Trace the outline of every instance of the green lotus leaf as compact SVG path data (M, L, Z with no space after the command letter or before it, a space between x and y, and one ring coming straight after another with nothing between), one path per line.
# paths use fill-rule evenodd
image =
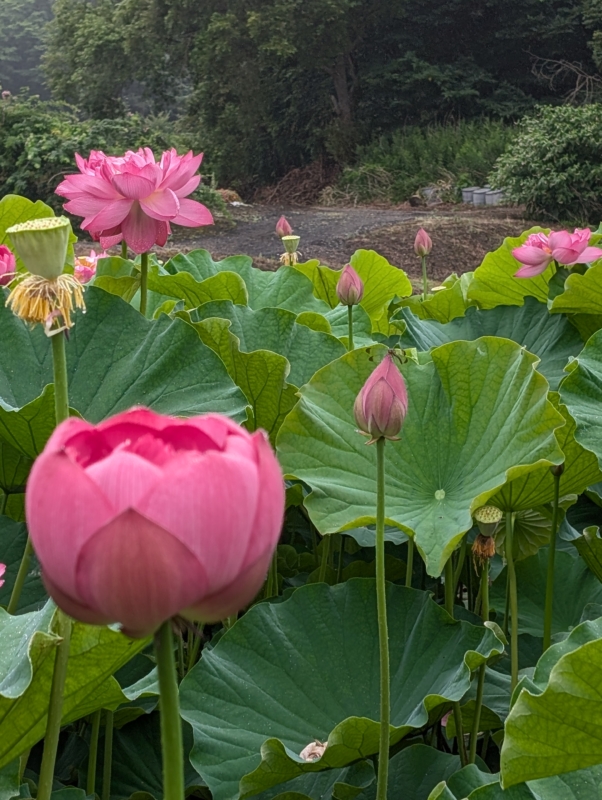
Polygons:
M149 270L148 281L148 289L164 298L172 298L183 300L187 309L193 309L205 303L215 300L229 300L235 303L246 304L247 300L246 286L242 278L234 272L221 272L202 281L197 281L190 273L180 272L175 275L161 275L156 267Z
M132 262L117 256L98 260L95 276L89 284L100 288L112 294L118 295L128 303L133 299L140 286L140 275L138 271L132 276Z
M555 267L551 263L544 272L537 277L526 279L514 277L520 266L512 254L513 249L522 245L530 234L540 232L549 233L548 229L534 227L516 238L506 238L500 248L486 255L484 261L476 270L468 291L468 298L484 309L494 308L499 305L522 305L526 297L531 296L546 304L548 296L548 284L555 271Z
M572 364L573 368L561 383L559 390L561 399L566 405L576 424L576 429L574 435L577 442L597 456L599 464L602 465L602 428L599 423L599 411L602 400L602 331L598 331L590 339Z
M348 310L346 306L339 305L323 314L319 314L315 312L303 312L297 316L297 322L315 330L330 333L335 336L348 348ZM360 305L353 307L353 319L354 347L368 346L374 344L374 337L372 333L372 324L370 318Z
M329 305L314 296L312 282L293 267L281 267L275 272L263 271L253 267L251 258L244 256L230 257L218 262L214 262L207 250L197 250L184 255L179 255L165 264L164 270L173 275L183 272L189 272L198 282L225 271L235 272L244 280L248 294L248 305L255 310L266 307L284 308L298 314L305 311L312 311L324 314L329 310Z
M547 686L541 694L534 695L526 689L522 690L507 719L501 758L502 786L508 787L524 781L544 778L602 765L602 739L600 735L600 721L602 714L602 639L595 639L562 656L550 671ZM602 786L602 766L597 769L596 786ZM596 796L583 794L583 798Z
M0 516L0 551L2 563L6 564L6 571L3 577L4 583L0 588L0 605L7 607L19 568L27 539L27 528L23 522L17 522L6 516ZM18 609L19 613L37 610L46 602L48 596L42 583L40 569L35 556L32 555L30 565L21 594Z
M427 800L598 800L602 786L602 768L598 767L582 770L559 776L521 783L502 790L498 775L477 774L472 765L455 774L449 781L432 792Z
M552 313L602 315L602 263L598 263L585 271L583 275L573 271L567 278L564 285L564 292L556 296L553 301L550 309Z
M568 362L582 350L583 344L579 333L564 316L551 316L545 305L532 297L526 297L523 306L500 306L486 310L468 308L465 315L445 324L430 320L422 320L415 316L409 308L402 308L391 321L405 321L405 330L401 337L400 344L404 348L412 347L425 351L450 341L473 340L483 336L497 336L510 339L521 345L540 359L537 369L546 377L552 389L556 389L564 374L564 369Z
M10 362L4 370L0 367L0 436L13 450L29 459L33 459L42 451L56 424L54 401L54 388L51 384L44 387L40 396L20 407L11 405L28 394L21 394L20 389L27 391L27 383L14 373L10 373L12 359L6 359ZM8 449L7 454L8 461L7 468L11 463L16 464ZM17 388L17 395L13 394L13 388ZM25 469L23 462L19 470ZM53 380L50 373L49 379Z
M15 759L0 770L0 800L11 800L18 797L20 793L19 789L20 779L20 764L19 759Z
M379 689L373 673L378 660L375 585L372 579L354 579L331 588L322 583L300 587L283 603L260 603L249 610L202 658L180 685L181 714L193 727L195 742L190 761L207 783L215 800L251 796L305 773L343 767L378 752ZM446 701L459 700L470 686L470 673L480 664L500 653L504 647L491 630L452 620L426 593L387 583L387 600L392 669L391 684L392 708L390 737L391 745L429 722L429 713ZM298 754L315 739L329 744L319 761L303 761ZM444 654L445 670L439 663Z
M517 511L514 519L513 538L513 555L515 562L536 555L540 548L549 545L552 528L552 513L542 513L546 508L535 509L530 508ZM495 536L496 552L505 558L505 551L506 529L504 521ZM571 496L567 502L573 503L577 496ZM565 511L561 507L561 514Z
M589 486L596 483L602 479L596 457L576 441L576 424L565 405L561 404L557 393L550 393L549 399L564 418L565 424L556 430L555 434L559 445L565 457L563 474L560 479L560 497L580 494ZM542 468L509 482L489 501L504 511L527 511L554 501L554 478L548 468Z
M431 575L438 575L463 534L472 526L472 510L484 504L504 483L538 467L563 460L553 432L564 420L547 399L547 381L532 368L536 358L509 340L487 337L471 342L455 342L433 349L430 362L420 365L410 362L401 367L408 387L409 408L399 442L386 442L386 522L412 534ZM367 446L357 432L352 408L359 390L387 350L377 347L353 351L319 371L301 391L301 400L285 420L277 440L279 458L288 477L304 481L313 490L303 501L314 524L323 535L375 522L376 494L376 448Z
M583 534L578 538L572 541L573 543L593 574L602 582L602 538L600 538L600 529L595 526L584 528Z
M556 552L554 568L555 577L552 628L553 634L567 632L579 624L583 610L590 603L602 603L602 586L583 561L565 552ZM548 548L541 548L536 555L516 563L518 594L519 631L537 637L543 637L544 604L546 585ZM501 616L504 612L506 591L506 567L491 586L491 604Z
M467 292L472 281L473 273L465 273L459 278L454 274L443 282L444 288L438 290L423 301L421 295L415 295L402 301L400 305L410 310L414 315L423 320L433 320L443 324L447 323L459 317L463 317L469 307L474 306L474 301L468 299Z
M499 776L481 771L475 764L471 764L458 771L447 780L440 783L434 788L428 796L427 800L464 800L471 796L471 792L480 787L495 783L499 785Z
M6 494L24 493L25 485L33 461L18 450L4 441L0 439L0 489ZM0 509L2 506L2 501L0 501Z
M340 304L339 298L336 293L336 288L340 275L340 270L336 270L326 265L321 265L319 260L314 259L307 262L299 263L294 265L294 269L300 272L308 278L313 283L313 292L316 297L329 305L332 310Z
M45 734L50 690L54 665L54 651L60 640L54 631L56 606L49 600L41 610L14 617L0 609L0 636L3 645L0 651L0 769L42 739ZM74 623L70 647L69 663L64 693L63 712L63 724L74 721L102 707L114 708L122 701L123 695L112 674L138 652L148 645L148 639L132 640L111 628Z
M68 369L70 404L88 420L95 422L137 404L149 406L159 412L185 416L211 411L219 411L239 419L245 416L246 399L230 378L222 361L200 341L197 334L184 321L163 316L157 321L146 320L123 300L95 287L86 290L87 313L78 315L66 348ZM3 439L18 430L15 415L6 418L5 414L20 409L23 418L26 404L31 404L31 412L19 425L25 440L29 437L29 450L22 448L26 454L33 456L54 425L53 395L44 388L53 381L50 343L39 325L32 330L2 305L0 309L0 335L5 346L0 351L0 435ZM40 394L38 405L31 402Z
M304 773L291 780L273 787L253 796L253 800L313 800L317 798L324 800L352 800L359 795L364 800L365 794L362 790L372 786L375 780L375 774L374 767L371 761L365 760L354 763L345 768L325 770L320 772Z

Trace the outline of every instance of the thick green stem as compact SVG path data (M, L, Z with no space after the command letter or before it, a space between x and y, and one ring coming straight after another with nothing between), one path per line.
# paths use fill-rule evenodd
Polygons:
M452 557L450 556L445 566L445 607L450 616L454 617L454 600L455 594L454 573ZM459 702L454 702L453 707L454 720L456 729L456 735L458 743L458 748L461 764L464 767L467 763L467 756L465 743L461 710Z
M86 788L86 794L89 796L95 794L96 778L97 759L99 735L102 710L98 709L92 716L92 720L90 740Z
M390 687L389 644L387 620L385 571L385 542L384 538L385 522L385 479L384 456L385 439L381 437L376 441L377 457L377 493L376 526L376 582L380 661L380 738L376 800L386 800L388 783L390 724Z
M558 527L560 484L560 475L554 475L554 497L552 526L548 557L546 590L544 623L543 642L543 651L545 652L551 644L554 585L554 571L557 533Z
M149 255L147 251L141 255L140 276L140 313L144 316L146 316L147 308L147 302L148 290L147 286L148 282L148 263Z
M22 591L29 569L33 549L30 537L28 536L15 582L7 608L8 614L15 614L17 610Z
M163 768L163 800L184 800L184 763L182 733L182 725L179 708L179 699L173 648L173 639L170 620L163 624L155 635L155 649L158 671L160 694L160 710Z
M421 258L422 267L423 285L423 294L422 298L424 302L426 299L428 292L427 265L426 267L427 261L426 255Z
M110 800L111 789L112 767L113 736L114 726L114 712L107 710L105 717L105 737L103 763L103 773L102 800Z
M476 758L476 749L481 716L486 668L484 663L479 669L475 710L470 742L470 748L468 758L468 763L474 763ZM486 560L482 567L481 580L482 618L484 622L489 621L489 559Z
M454 595L456 594L464 565L466 557L467 547L467 540L466 535L462 541L457 563L454 573Z
M415 547L413 537L409 537L408 540L407 560L406 569L405 586L411 589L412 585L413 568L414 552Z
M198 633L193 634L193 640L191 645L189 642L188 657L188 661L187 672L189 672L196 663L198 655L200 648L202 636L202 630Z
M343 573L344 565L345 539L346 539L345 534L340 534L340 543L338 564L337 571L337 576L336 580L337 584L341 582Z
M9 495L5 490L1 495L0 500L0 515L4 515Z
M318 582L326 582L326 575L330 552L331 539L331 535L323 536L322 545L322 550L320 567L318 577Z
M128 248L127 243L124 239L121 243L121 257L125 260L129 259L128 258Z
M353 306L349 304L348 309L348 350L351 351L354 349L353 328Z
M65 336L63 332L51 336L52 346L54 382L56 424L58 425L69 417L68 381L65 348Z
M64 687L66 678L72 625L72 620L61 611L57 609L57 633L62 640L56 648L54 668L49 701L49 707L37 796L38 800L49 800L52 792L53 778L61 725Z
M510 613L511 651L511 691L514 691L518 681L518 609L517 586L516 576L513 553L513 530L514 522L512 512L506 512L506 528L505 549L508 571L509 603Z
M314 558L315 568L317 568L320 561L318 553L318 544L316 530L315 526L310 521L310 529L312 541L312 547Z

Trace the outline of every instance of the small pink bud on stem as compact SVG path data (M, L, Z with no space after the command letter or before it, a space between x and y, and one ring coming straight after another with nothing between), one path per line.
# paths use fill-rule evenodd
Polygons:
M363 298L364 290L364 284L357 272L348 264L342 269L341 274L336 287L336 293L340 302L344 305L351 306L359 304Z
M289 236L293 233L293 229L283 214L278 221L276 225L276 231L277 235L281 238L285 236Z
M388 353L366 382L357 397L354 406L354 413L357 424L361 432L370 437L368 445L381 438L396 440L401 429L407 412L408 404L407 390L403 377L394 362L392 354Z
M416 255L422 258L429 255L432 249L433 244L431 239L427 232L422 227L418 232L415 239L414 248Z

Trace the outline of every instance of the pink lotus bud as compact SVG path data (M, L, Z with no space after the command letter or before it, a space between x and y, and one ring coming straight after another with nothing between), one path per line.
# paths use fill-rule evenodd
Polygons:
M336 292L339 299L343 305L350 306L359 304L362 299L364 292L364 286L363 282L358 274L351 265L346 265L341 272L336 288Z
M6 565L4 564L0 564L0 579L5 573L6 569ZM4 580L0 580L0 587L4 584Z
M284 485L280 466L263 432L250 433L226 417L212 414L185 419L163 416L145 408L135 408L95 425L73 416L57 427L32 469L27 486L25 515L48 593L67 614L90 625L119 622L130 636L145 636L176 614L211 623L226 618L247 605L260 590L281 532L284 510Z
M16 272L16 260L15 256L9 248L5 245L0 245L0 286L6 286L14 279Z
M12 96L11 92L8 90L4 90L1 94L2 100L9 100Z
M278 236L281 238L285 236L289 236L293 233L293 229L283 214L278 221L275 229Z
M373 372L364 385L357 397L354 406L355 419L361 432L365 433L371 437L368 445L382 437L395 440L401 429L407 412L408 402L407 392L404 380L393 360L392 353L388 353L382 362Z
M417 256L422 257L429 255L432 249L432 240L426 231L422 227L418 232L415 239L414 249Z

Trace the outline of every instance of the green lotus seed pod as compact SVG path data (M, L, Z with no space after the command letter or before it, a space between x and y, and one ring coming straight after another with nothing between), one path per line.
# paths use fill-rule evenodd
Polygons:
M300 237L296 235L287 235L280 238L284 246L286 251L291 254L296 252L300 241Z
M498 508L494 506L482 506L474 512L474 518L482 535L489 537L494 535L503 517L503 512Z
M67 257L67 252L71 230L71 225L69 219L65 217L48 217L17 224L7 229L10 238L16 252L28 271L32 274L50 280L55 280L63 273Z

